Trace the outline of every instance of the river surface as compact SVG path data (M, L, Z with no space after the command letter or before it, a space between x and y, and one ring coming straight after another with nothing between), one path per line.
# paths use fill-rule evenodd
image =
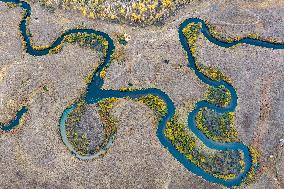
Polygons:
M20 121L23 116L28 110L29 109L25 106L23 106L18 112L17 110L16 116L9 122L5 124L0 124L0 128L5 132L7 132L11 131L15 128L20 124Z
M279 49L284 49L284 44L277 44L249 38L245 38L232 42L227 42L221 41L213 37L209 32L209 28L203 20L196 18L190 18L181 23L178 30L179 34L179 39L183 48L187 53L188 66L197 76L201 81L213 87L224 86L231 92L231 102L225 107L219 107L204 100L197 102L193 111L189 112L188 117L188 126L191 131L208 147L215 150L238 150L243 152L244 156L245 166L243 172L233 179L229 180L220 179L213 176L194 164L190 161L174 147L172 143L165 137L164 131L167 123L175 114L175 107L173 102L168 95L159 89L153 88L129 91L109 90L103 90L102 87L104 82L99 73L108 65L110 64L111 56L115 49L113 41L108 34L92 29L72 29L65 32L59 37L47 48L40 50L34 49L31 45L30 38L27 32L27 19L31 14L31 7L27 2L16 0L0 0L0 1L14 3L21 7L25 12L20 23L20 31L26 44L26 52L35 56L40 56L47 55L49 51L61 44L64 39L64 36L75 33L82 32L101 36L108 41L109 46L103 63L96 69L92 79L88 86L84 99L87 104L94 104L101 100L112 97L121 98L127 97L134 98L138 98L150 94L155 95L162 99L167 105L167 114L160 119L156 134L163 146L188 170L210 182L221 184L227 187L230 187L240 185L243 180L246 176L252 165L252 159L248 147L241 142L223 143L213 141L207 138L196 126L195 118L199 110L203 108L208 108L220 113L235 111L237 104L237 96L236 91L233 86L223 80L212 80L206 76L200 71L197 68L195 60L190 50L189 45L182 31L189 23L199 23L202 25L200 32L211 42L221 47L228 48L238 44L246 43L246 44L268 48ZM59 122L62 139L64 143L73 154L80 159L90 159L95 158L104 153L111 146L114 141L114 136L111 136L107 145L102 148L98 153L87 156L82 156L76 152L66 137L65 123L69 113L78 105L74 104L64 110ZM15 119L2 128L3 129L10 130L18 124L21 117L28 109L24 106L18 111Z

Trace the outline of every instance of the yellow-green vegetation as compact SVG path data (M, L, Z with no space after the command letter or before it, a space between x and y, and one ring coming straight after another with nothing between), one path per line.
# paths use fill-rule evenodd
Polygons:
M27 48L27 44L25 40L24 39L23 35L20 33L19 32L19 37L20 35L22 49L26 49Z
M117 99L115 98L108 98L98 102L97 105L99 117L102 123L103 123L104 133L104 139L102 144L101 145L96 147L96 149L90 149L89 145L92 139L88 139L87 137L87 133L78 128L77 124L78 125L87 109L87 104L83 101L79 100L75 109L68 115L68 119L66 121L65 126L67 137L70 142L75 150L81 155L86 155L95 153L97 151L108 143L110 138L114 135L117 129L116 126L117 121L114 118L110 113L113 107L113 103L117 101Z
M98 18L111 21L126 23L131 23L147 25L148 24L152 24L160 21L174 11L179 7L190 2L192 0L137 0L133 1L117 0L88 0L84 1L72 0L60 0L56 3L51 0L40 0L41 5L47 7L53 11L50 7L57 8L56 6L60 5L59 7L66 10L76 10L82 13L82 15L91 19L95 19Z
M167 124L164 133L165 131L165 136L168 138L178 151L186 156L186 157L192 161L194 161L192 154L189 152L196 148L196 143L195 138L189 135L186 131L185 125L179 122L176 114ZM200 162L194 162L197 164Z
M231 173L226 175L218 174L213 174L213 176L214 176L221 179L225 180L229 180L233 179L238 175L234 174Z
M127 56L126 56L124 48L120 48L122 47L118 48L117 48L113 54L111 56L111 61L124 62L127 60Z
M26 117L27 112L20 118L19 123L16 127L12 128L12 130L6 131L2 130L3 125L5 128L5 124L7 123L1 122L0 123L0 136L3 134L7 133L12 134L16 134L19 130L21 127L21 126L25 125L25 123L27 120L27 115Z
M221 41L228 42L232 42L237 41L241 39L240 36L234 35L234 37L231 36L227 36L221 35L221 31L218 30L217 27L214 26L207 22L206 24L207 24L209 29L209 33L214 37Z
M131 91L138 90L138 88L134 88L133 86L129 87L123 87L119 89L120 91L124 92Z
M50 49L49 52L51 54L56 54L60 52L63 48L63 46L65 42L73 44L77 44L81 47L91 48L103 53L103 55L106 55L108 51L108 41L104 38L95 34L90 34L82 32L77 32L79 33L74 33L64 36L63 40L59 45L54 48ZM32 47L36 50L43 50L49 48L49 46L48 45L40 46L32 45ZM106 70L109 65L106 65L104 69L100 72L100 75L103 80L106 75ZM93 71L85 80L85 81L88 85L91 81L94 73ZM26 47L26 43L23 37L20 33L20 36L22 41L22 45L25 50ZM101 60L99 64L103 63L102 62ZM32 41L31 39L31 44L33 44ZM97 69L95 67L94 71Z
M6 6L10 8L14 8L18 6L14 3L8 2L4 4L6 5Z
M234 127L235 114L234 112L218 113L213 110L211 110L207 108L202 108L197 114L196 118L195 118L197 126L197 128L205 134L209 139L220 142L234 142L239 141L238 137L238 133Z
M77 32L79 33L73 33L68 35L64 37L64 42L73 43L75 43L82 47L96 48L101 51L102 51L104 55L106 55L108 50L108 41L104 38L101 36L95 34L91 34L82 32Z
M97 68L95 68L94 71L89 74L84 80L87 85L90 84L94 75L94 73Z
M125 34L117 34L117 36L116 36L119 43L119 44L126 45L127 44L129 40L129 36L128 35L124 33Z
M242 165L239 163L242 158L240 152L235 150L227 151L223 151L212 153L207 153L199 149L196 139L192 136L190 134L185 125L178 121L177 114L167 123L165 130L165 135L179 152L183 154L186 158L196 165L202 168L202 169L218 178L221 178L227 180L235 178L239 174L242 169Z
M43 50L49 47L48 45L41 45L43 46L36 45L32 45L32 46L33 49L38 50ZM31 39L31 44L32 44L32 40Z
M76 107L68 116L68 118L65 124L67 126L68 126L80 121L81 115L81 114L85 109L85 103L83 101L79 100L79 102L78 102Z
M217 152L214 154L205 154L204 152L194 149L188 153L184 153L184 149L174 141L173 132L166 129L166 136L171 137L173 145L191 161L216 177L228 180L235 178L241 171L244 167L243 158L240 152L235 150L228 150ZM212 140L220 142L232 142L239 141L236 129L233 127L235 115L233 112L219 113L216 112L207 108L202 108L197 114L195 118L197 128ZM190 23L182 31L187 40L192 57L195 59L197 69L210 79L215 80L225 80L228 82L232 81L220 71L214 68L204 66L198 62L196 54L196 44L200 33L201 26L200 24ZM221 107L226 107L231 100L231 93L223 86L216 88L210 87L206 97L207 101Z
M52 54L56 54L60 52L63 48L63 44L61 42L61 44L52 49L49 50L49 53Z
M208 92L205 99L210 103L214 104L220 107L225 107L230 103L231 99L231 95L229 90L227 89L222 85L218 87L217 88L209 86Z
M196 44L197 38L200 32L201 26L200 24L192 23L188 24L185 28L184 27L182 31L187 40L187 41L189 45L189 47L193 57L195 58L196 52Z
M41 50L47 49L49 46L50 45L34 45L34 43L31 37L30 39L30 43L33 49L40 51ZM30 38L31 36L31 34L29 30L27 28L27 34Z
M86 109L86 105L83 101L79 101L76 108L69 114L65 124L66 132L67 137L74 148L80 155L87 155L88 153L88 147L90 143L90 140L87 139L86 134L80 135L82 136L79 135L74 127L74 125L75 125L80 122L83 113Z
M91 83L92 80L94 75L95 74L97 69L98 69L98 66L97 66L95 67L94 67L92 72L84 79L85 83L87 84ZM99 60L101 61L97 64L99 65L103 64L103 60Z
M91 34L82 32L77 32L79 33L74 33L64 36L64 39L61 44L57 46L57 47L50 50L49 52L55 54L53 53L58 53L62 48L63 47L63 43L65 42L73 44L77 44L81 47L84 47L94 49L102 52L105 57L108 51L109 45L107 40L101 36L99 36L95 34ZM92 73L88 75L85 80L86 84L89 84L91 81L97 68L97 66ZM100 73L100 77L103 79L105 78L106 74L106 70L109 65L106 65ZM103 61L100 61L99 65L103 63Z
M79 33L74 33L64 36L64 38L62 42L57 46L49 50L50 55L51 54L55 54L59 53L62 49L63 48L63 44L66 42L73 44L75 43L82 47L87 47L93 49L95 49L102 53L106 56L109 46L108 41L103 37L99 35L93 34L95 33L90 34L85 32L77 32ZM30 43L33 49L38 50L44 50L50 47L49 45L34 45L33 41L30 37ZM20 32L19 34L22 42L22 48L26 50L26 42L23 36ZM26 17L26 24L27 26L30 20L30 17ZM27 29L27 33L31 38L31 32L30 34L29 29ZM25 14L21 15L24 16L24 15Z
M225 142L238 141L237 132L233 126L234 124L234 117L235 117L234 113L225 113L220 115L213 111L206 109L202 109L204 110L199 111L195 119L196 119L198 129L202 131L207 137L213 140L221 142ZM231 95L229 91L223 86L215 88L210 86L206 98L207 101L221 107L225 107L230 103L231 99ZM183 32L186 38L189 45L190 50L195 61L198 62L196 59L196 44L198 36L200 33L201 25L194 23L190 23L184 28L182 32ZM196 63L197 69L209 78L213 80L226 80L227 82L231 82L230 78L226 77L221 71L215 68L205 66L201 64ZM213 27L212 32L215 31Z
M105 78L106 74L107 73L105 68L104 67L100 73L100 76L103 80Z
M214 37L221 41L228 42L230 43L233 42L237 41L243 38L249 38L263 41L267 41L273 43L283 43L283 41L279 40L276 39L272 37L262 38L260 34L258 33L253 33L240 35L228 36L222 35L222 31L215 26L207 22L205 23L208 25L210 34Z
M149 95L138 98L138 102L141 102L145 104L152 110L157 113L158 113L158 116L165 116L167 113L167 107L165 102L157 96L151 94Z
M90 143L90 141L87 137L85 133L81 136L77 135L79 134L75 132L70 132L70 134L66 135L70 138L72 138L72 140L70 142L72 145L80 155L88 155L89 153L88 147Z
M49 90L47 86L43 86L43 90L46 92L50 91Z
M249 146L249 150L252 158L252 165L248 173L247 172L247 176L245 180L244 179L244 183L248 184L253 182L255 181L255 177L259 166L259 161L260 155L259 151L255 148L251 146Z
M200 35L201 24L191 23L187 25L182 31L186 38L191 52L194 59L195 59L196 65L199 71L200 71L209 78L213 80L225 80L228 82L232 83L231 79L223 74L221 71L215 68L209 67L207 67L199 63L198 62L196 56L196 44L199 33Z
M251 37L251 35L254 35L252 37L253 39L256 35L256 38L255 39L263 41L267 41L271 43L279 44L283 44L284 42L284 40L278 39L274 38L276 37L270 36L266 38L263 37L258 34L251 34L248 36Z
M102 121L103 122L105 127L104 126L105 132L105 138L108 139L114 134L115 134L117 130L116 123L117 125L117 120L111 115L111 111L113 108L113 104L119 99L111 97L113 98L107 98L98 102L99 110L98 112ZM106 144L108 140L104 143Z
M207 67L201 64L199 64L197 65L199 70L205 75L212 80L224 80L230 83L232 83L232 80L228 77L224 75L221 71L216 68L211 67Z

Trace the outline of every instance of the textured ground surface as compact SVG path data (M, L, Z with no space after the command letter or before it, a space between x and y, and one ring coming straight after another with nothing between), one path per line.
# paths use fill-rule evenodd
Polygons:
M85 90L86 85L84 79L99 61L97 52L66 44L61 54L33 57L22 51L18 28L21 17L20 8L8 9L2 2L0 4L0 121L4 122L12 118L23 102L29 106L29 112L25 117L26 123L14 134L0 135L0 188L148 188L163 188L180 189L195 188L200 189L221 187L199 178L187 170L163 148L156 136L157 121L152 111L142 104L124 100L119 101L113 111L114 116L119 118L118 132L114 145L103 158L91 161L78 161L69 153L60 138L58 121L63 110ZM184 120L196 101L204 96L207 87L200 82L186 65L186 58L179 42L177 28L182 21L189 17L199 17L207 20L225 35L232 36L258 32L261 36L284 40L284 6L283 1L232 1L227 0L213 1L203 1L190 3L167 20L165 25L160 27L152 26L141 28L90 20L76 14L55 10L55 14L42 9L38 4L32 5L32 14L29 27L35 44L42 45L49 44L64 31L83 23L86 27L106 32L115 40L117 49L124 53L125 59L113 63L107 71L104 88L123 88L132 83L134 87L157 87L166 92L173 100ZM236 115L236 127L243 142L248 145L252 144L261 151L261 170L255 182L245 188L284 188L284 147L280 145L280 139L284 137L284 87L283 83L284 61L284 52L280 50L273 50L244 45L231 49L223 49L208 42L203 38L199 38L197 52L201 63L217 67L226 75L231 77L239 97ZM119 45L115 37L117 32L130 34L131 39L126 46ZM49 91L44 90L45 85Z

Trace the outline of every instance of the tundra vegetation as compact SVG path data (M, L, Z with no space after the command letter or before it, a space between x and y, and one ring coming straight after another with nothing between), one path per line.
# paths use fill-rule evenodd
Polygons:
M229 90L227 89L222 85L218 87L209 87L207 95L206 94L206 99L208 102L218 106L219 107L226 107L231 101L231 95Z
M110 98L99 101L96 105L92 105L86 104L81 98L77 102L77 106L68 116L65 126L67 137L70 142L75 150L81 155L93 155L106 145L109 141L111 137L115 134L116 130L116 120L111 116L110 112L116 99L114 98ZM64 43L76 44L83 48L87 48L92 49L98 52L101 59L107 54L108 47L108 43L103 37L98 35L81 32L77 33L73 33L65 36L61 44L54 48L49 51L50 54L59 53L63 47ZM90 82L93 76L94 72L92 72L85 80L87 84ZM103 79L107 73L105 69L101 71L100 75ZM48 48L48 46L40 46L36 49L43 49Z
M89 150L90 139L87 139L87 133L83 131L79 131L79 128L77 128L77 125L80 123L82 115L86 109L86 107L83 102L82 102L78 104L78 105L68 116L68 118L65 124L66 134L68 139L72 145L75 150L81 155L85 155L89 154Z
M64 42L67 42L73 44L77 44L81 47L93 49L99 52L103 52L103 55L106 55L108 48L108 41L101 36L99 36L95 34L91 34L79 32L80 33L73 33L68 35L64 37Z
M111 114L111 111L113 107L113 103L118 99L113 98L110 98L99 101L96 105L90 105L83 102L79 102L76 107L68 116L65 126L66 131L68 140L72 145L75 150L81 155L92 155L98 152L102 148L107 145L110 139L116 132L116 125L117 121L115 119Z
M190 51L196 63L196 65L199 71L200 71L209 78L213 80L224 80L230 83L232 83L231 79L224 75L221 71L217 69L212 67L208 67L203 65L199 63L197 59L196 48L196 43L200 34L201 25L199 24L194 23L190 23L182 31L186 38L190 49Z
M213 155L209 155L203 152L199 151L196 145L196 139L185 132L185 126L177 121L177 117L174 117L167 125L165 133L166 135L181 153L182 153L191 161L198 166L202 167L203 169L219 178L230 179L238 175L239 171L242 169L241 162L241 156L238 151L224 151L218 152ZM105 142L116 132L115 119L110 114L113 104L116 100L114 97L106 100L101 101L98 103L100 119L104 124L105 134ZM82 155L94 153L100 148L98 147L94 149L90 149L91 140L87 138L88 134L79 134L74 129L70 129L68 136L75 149ZM136 100L145 104L152 110L153 110L159 118L167 114L167 109L165 102L155 95L146 95L148 96L141 97ZM220 89L216 91L212 89L208 95L208 99L212 99L212 103L218 103L222 105L226 102L226 98L220 93L223 92L227 95L226 91ZM83 38L90 36L86 35L80 35L67 36L65 40L70 43L77 43L82 46L87 46L84 44L92 43L92 41ZM81 117L85 110L85 105L78 105L75 112L70 115L70 121L75 120L73 124L68 123L68 125L73 125L73 127L81 121ZM103 79L106 74L106 68L99 74ZM106 42L104 48L100 48L97 50L107 49L107 45ZM128 91L132 89L124 88L120 91ZM217 96L221 99L216 100ZM99 43L103 43L101 39ZM69 129L67 125L65 129ZM100 146L101 148L105 143Z
M233 42L238 41L243 38L249 38L258 40L262 41L266 41L272 43L278 44L283 43L283 40L272 38L274 37L265 37L267 38L261 37L262 36L258 33L252 33L240 35L235 35L234 33L234 36L224 35L224 32L220 29L208 22L205 23L208 25L210 34L216 38L221 41L229 42ZM234 48L236 46L234 46L230 48Z
M157 96L153 95L149 95L142 97L138 98L138 101L143 103L147 105L150 109L154 111L157 115L159 117L165 116L167 113L167 107L165 102Z
M219 178L226 180L234 178L239 175L243 168L243 156L239 151L235 150L216 151L213 153L207 153L200 149L197 143L197 139L191 134L186 126L178 120L178 116L176 115L166 124L165 135L171 142L179 152L183 154L187 159L207 172ZM90 137L95 128L91 127L82 127L86 121L86 119L90 119L89 112L89 105L82 101L79 102L77 107L69 114L66 124L66 131L68 139L75 149L81 155L88 155L96 153L99 149L103 147L116 132L116 120L111 115L112 108L117 99L115 98L110 98L99 101L96 106L95 104L100 123L92 124L103 128L101 132L103 137L98 139L96 144L92 145L93 137ZM69 1L59 2L60 7L83 11L83 15L88 15L92 18L99 17L113 20L120 19L132 22L139 23L146 21L149 23L159 20L163 15L156 11L148 17L142 14L148 11L149 5L145 6L143 3L151 3L151 1L128 1L123 3L131 3L131 6L121 8L122 12L126 12L124 16L112 13L112 11L121 10L116 7L111 9L111 5L116 6L116 1L84 1ZM218 114L212 110L202 109L198 114L196 120L198 127L207 137L217 141L225 142L238 140L236 132L232 126L234 118L234 113L230 113ZM96 50L101 51L106 55L108 47L108 42L103 38L94 34L80 33L65 36L62 44L50 50L50 53L58 53L62 48L63 43L66 42L73 44L77 44L82 47L93 48ZM167 111L166 104L156 96L149 95L136 100L145 104L160 116L166 115ZM201 25L192 23L187 26L183 31L188 41L191 53L196 60L196 44L197 38L200 32ZM225 106L230 100L230 95L225 89L219 88L209 89L208 101L219 106ZM210 78L216 80L227 79L221 72L213 68L208 68L198 64L198 68ZM153 4L153 10L163 10L161 6L170 10L174 3L179 1L161 0L163 1L153 1L159 4ZM101 78L105 78L106 74L105 68L100 74ZM47 46L32 46L37 49L45 49ZM50 1L40 1L49 6L53 3L47 3ZM109 3L106 10L103 6L105 2ZM253 178L254 168L250 173ZM93 123L93 119L86 122ZM91 77L86 80L89 82Z
M197 139L192 135L183 123L179 122L177 114L167 123L165 131L165 135L171 142L179 152L183 154L189 161L205 170L207 172L215 176L226 180L234 178L240 174L243 168L244 164L241 164L243 157L239 151L235 150L231 150L210 152L202 151L199 147L197 143Z
M235 113L233 112L218 113L212 110L207 108L202 108L198 113L195 119L198 129L202 131L206 136L212 140L220 142L234 142L239 141L237 132L234 126ZM223 86L216 87L218 88L213 87L209 87L208 92L205 99L210 103L220 107L226 107L230 103L231 99L231 95L229 91Z
M212 140L220 142L234 142L239 141L237 132L235 128L233 127L234 125L234 120L235 114L234 112L218 113L212 110L207 108L202 108L198 113L195 119L196 121L197 128L203 132L206 136Z
M243 155L240 151L234 150L219 151L214 153L205 153L201 150L198 150L196 140L188 134L184 125L178 122L177 117L174 117L167 125L165 134L179 152L183 154L193 163L216 177L226 180L232 179L239 175L243 171L245 164ZM234 127L235 112L218 113L213 110L206 108L200 109L195 118L197 128L204 133L206 137L214 141L221 142L234 142L239 141L236 129ZM190 23L182 30L188 42L190 52L196 63L197 69L210 79L215 80L224 80L230 83L232 83L231 79L224 75L221 71L211 67L207 67L199 63L197 59L196 46L199 35L201 32L201 24ZM225 107L231 102L231 95L228 89L223 86L217 87L209 87L209 89L205 99L210 103L220 107ZM254 165L249 174L250 181L253 177L255 170ZM253 150L252 156L258 152ZM233 39L227 39L228 43Z
M227 142L238 141L237 132L233 126L234 124L235 114L230 112L231 113L222 113L224 114L216 113L215 111L204 108L199 111L195 119L197 124L198 129L202 131L207 137L215 141L223 142ZM205 99L210 103L220 107L226 107L230 103L231 99L231 95L228 89L223 86L217 87L209 87L209 89ZM190 51L196 62L198 62L196 55L196 44L198 37L200 33L201 25L199 24L191 23L182 30L187 40L189 45ZM225 80L230 81L230 79L222 74L222 72L214 68L209 68L202 65L198 63L197 68L209 78L215 80Z
M255 181L256 175L259 169L260 161L259 163L260 155L260 154L258 150L252 146L249 146L249 150L252 158L252 166L247 175L246 179L244 181L245 184L247 184L251 183Z
M119 43L119 44L124 45L126 45L130 39L130 36L125 33L121 34L122 33L118 33L116 36Z
M86 1L78 0L61 0L57 1L51 0L32 0L33 3L39 3L48 10L52 12L57 8L67 10L79 11L85 16L92 19L99 18L99 19L117 22L131 24L147 25L156 23L161 21L166 18L176 10L182 6L191 2L191 0L126 0L84 0Z

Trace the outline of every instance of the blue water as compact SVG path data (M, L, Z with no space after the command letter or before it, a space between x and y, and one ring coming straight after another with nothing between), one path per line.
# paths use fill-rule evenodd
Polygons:
M33 49L30 43L30 39L27 33L26 20L31 14L31 8L27 2L15 0L0 0L3 2L10 2L15 3L20 6L26 11L20 25L20 31L23 36L26 43L27 53L36 56L40 56L48 54L49 50L59 45L67 34L82 32L91 33L101 36L107 40L109 44L109 48L106 55L103 63L97 68L91 81L87 88L87 92L84 100L89 104L97 103L100 100L112 97L120 98L127 97L136 98L150 94L158 96L167 104L168 113L160 119L156 135L163 146L185 167L190 171L210 182L221 184L227 187L239 185L246 176L252 165L252 159L248 147L239 142L229 143L225 143L215 142L207 138L196 126L195 117L198 111L202 108L209 108L221 113L234 111L237 105L237 95L233 86L223 80L213 80L209 78L197 69L195 60L189 49L189 45L182 31L189 23L201 23L202 27L200 31L211 42L221 47L228 48L238 44L245 43L251 45L275 49L284 49L284 44L276 44L254 39L246 38L231 43L221 41L213 37L209 32L208 27L203 20L196 18L189 18L179 25L179 39L183 48L187 53L188 65L194 72L201 81L213 87L217 87L223 84L230 92L232 97L230 103L225 107L219 107L204 100L197 103L194 110L188 114L188 127L205 145L212 149L219 150L238 150L242 151L244 155L245 165L244 171L234 179L228 180L219 179L211 175L191 162L178 151L174 147L169 140L165 137L164 132L167 122L172 118L175 113L175 107L173 102L166 93L158 89L154 88L130 91L108 90L104 90L101 88L104 81L99 75L103 68L109 64L111 56L115 49L112 39L105 33L91 29L76 29L68 30L53 42L48 48L41 50ZM89 159L89 156L81 157L78 154L70 145L65 132L65 122L69 114L77 104L73 104L64 111L60 119L60 129L63 141L72 153L73 152L78 158L85 159ZM107 146L102 150L106 150L112 144L113 138L112 138ZM20 114L15 117L19 117L22 115ZM95 157L94 154L91 158Z
M65 126L65 122L67 121L69 113L71 113L77 106L77 104L73 104L73 105L64 110L64 111L60 119L59 126L60 124L60 131L62 139L68 148L74 155L76 157L79 159L84 160L88 160L92 159L97 158L101 155L105 153L112 145L114 141L115 137L114 135L110 136L110 137L107 144L100 149L97 153L85 156L81 155L74 149L72 145L69 141L67 137Z
M4 124L0 124L0 129L6 132L8 132L12 130L18 126L20 121L20 120L24 114L28 111L28 108L25 106L23 106L18 112L17 110L16 116L9 122Z

